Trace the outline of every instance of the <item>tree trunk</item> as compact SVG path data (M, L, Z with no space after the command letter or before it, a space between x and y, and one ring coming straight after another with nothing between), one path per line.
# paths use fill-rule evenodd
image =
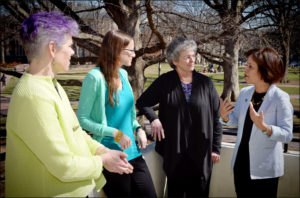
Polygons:
M132 66L127 69L127 70L129 74L129 78L134 94L135 101L143 92L144 84L145 80L144 73L144 69L145 61L140 57L139 57L132 62Z
M224 62L224 86L223 91L221 96L224 100L224 98L228 98L235 102L239 94L239 85L238 64L238 57L239 45L238 38L229 38L229 39L225 41L225 53L223 58Z
M283 63L286 67L285 68L285 72L284 76L281 81L281 83L288 83L288 72L289 60L290 44L290 37L288 35L289 33L287 32L285 37L287 37L283 40L282 44L283 54L283 58L282 56Z
M135 101L141 94L142 94L144 86L145 79L144 74L145 62L142 58L141 56L133 59L131 67L126 67L127 72L128 70L129 78L134 94ZM137 22L137 26L136 26L134 35L133 36L135 44L135 49L139 49L143 46L142 45L140 37L140 29L138 28L139 26L139 19Z
M283 63L284 63L286 67L285 68L285 72L283 77L281 81L281 83L287 83L289 82L288 78L288 74L289 58L289 48L288 48L284 50L285 55L283 55Z
M119 29L127 33L133 37L136 50L142 48L141 38L140 25L140 12L139 10L140 2L135 0L129 0L121 2L119 1L111 1L105 0L104 2L106 6L106 11L111 17L117 25ZM124 67L128 72L129 78L134 94L135 101L142 93L145 79L143 73L145 65L145 61L143 61L141 56L133 59L131 67Z
M1 63L4 64L5 62L5 54L4 39L4 34L2 31L1 36Z

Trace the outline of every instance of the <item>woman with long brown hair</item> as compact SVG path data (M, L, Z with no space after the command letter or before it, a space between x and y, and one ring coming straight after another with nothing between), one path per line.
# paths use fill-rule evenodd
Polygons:
M145 148L147 144L147 140L145 132L138 123L136 119L136 113L132 89L128 80L128 73L120 66L131 66L132 59L135 55L133 38L127 34L118 30L107 32L103 40L98 61L97 66L88 73L83 82L79 103L78 114L78 118L82 127L87 130L93 133L93 138L100 142L111 149L124 151L128 155L127 159L134 168L133 173L128 175L122 175L109 172L104 169L104 174L107 180L107 183L104 188L105 193L110 197L119 196L129 196L156 197L154 186L151 177L150 173L140 151L140 148ZM136 131L138 143L138 146L135 141L134 131Z

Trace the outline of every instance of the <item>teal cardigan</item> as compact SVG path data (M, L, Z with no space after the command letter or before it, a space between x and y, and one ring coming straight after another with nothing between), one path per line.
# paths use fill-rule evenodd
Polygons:
M88 73L84 80L82 85L80 98L79 102L77 115L80 123L81 127L93 134L93 138L99 142L101 142L102 138L106 136L114 137L113 135L115 128L107 126L107 120L105 112L105 102L106 100L105 95L107 87L107 84L103 75L101 72L99 67L95 67ZM132 106L131 115L132 120L133 132L139 126L140 126L136 119L136 112L135 105ZM132 91L131 85L128 80L128 75L125 69L120 68L120 73L125 81Z

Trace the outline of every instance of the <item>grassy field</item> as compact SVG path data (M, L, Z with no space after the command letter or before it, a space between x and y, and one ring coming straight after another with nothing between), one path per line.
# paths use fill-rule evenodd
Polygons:
M277 85L278 87L286 92L290 95L300 95L299 83L300 81L300 68L289 68L288 75L289 83L285 84L279 84ZM223 90L223 84L218 84L224 82L224 73L222 72L220 73L204 73L209 77L210 77L215 84L216 90L220 96ZM154 65L149 67L145 70L145 75L147 79L144 87L144 91L158 76L158 65ZM300 110L299 98L295 98L291 97L291 102L294 108L294 110ZM241 83L245 83L244 76L244 66L240 66L242 67L239 67L239 82ZM161 64L161 74L165 73L171 70L171 67L167 64ZM197 65L196 64L195 69L198 71L203 71L203 66ZM240 89L250 85L244 84L240 84ZM214 69L217 69L217 66L214 66ZM292 85L298 85L298 87L294 86ZM286 86L287 84L292 86Z
M57 77L58 80L66 81L65 85L63 85L71 101L75 101L79 99L81 86L77 86L67 82L69 80L77 80L81 82L86 74L91 68L82 67L75 66L71 66L72 70L66 73L60 73ZM300 95L300 91L299 86L297 87L294 85L299 85L300 80L299 77L300 72L300 68L289 68L288 78L290 82L288 84L292 86L286 86L287 84L278 84L278 87L285 91L290 95ZM224 75L222 71L221 73L206 73L204 74L211 78L214 83L219 95L221 95L223 88ZM158 65L154 65L149 67L145 69L145 75L147 79L144 88L145 90L158 76ZM5 88L2 92L2 94L6 94L10 95L12 92L14 87L19 79L12 77ZM244 75L244 67L242 65L239 69L239 79L240 85L240 89L248 85L242 83L245 83L243 75ZM161 64L161 69L160 74L162 74L172 70L170 66L166 63ZM300 110L299 98L295 98L291 97L291 101L293 105L295 110ZM203 71L203 67L199 65L196 65L195 68L198 71ZM217 69L217 66L214 66L214 69Z
M300 76L299 78L300 70L300 68L289 68L288 75L288 79L291 81L298 81L298 84L297 82L293 82L290 84L295 84L299 85ZM158 65L156 64L146 68L145 72L145 76L148 78L157 78L158 76ZM205 75L209 76L213 81L218 82L223 82L224 80L223 72L219 72L221 73L205 73ZM244 77L244 72L245 66L241 66L238 68L239 78L239 82L245 82ZM164 64L161 64L161 74L168 72L168 71L172 70L170 66L166 63L162 63ZM195 65L195 70L198 71L203 71L203 66L201 65ZM216 64L214 67L215 71L217 68Z
M91 68L73 66L71 71L66 73L60 73L57 77L58 80L62 81L61 83L65 90L71 102L72 101L78 101L80 96L80 92L81 86L78 85L82 83L85 76ZM295 110L299 111L300 109L299 98L300 93L299 86L300 78L299 80L300 68L289 68L288 78L290 82L286 84L278 84L277 86L288 93L291 97L291 102ZM222 73L208 73L204 74L211 78L215 85L217 92L221 95L223 88L224 74ZM147 79L144 88L145 90L158 76L158 65L154 65L145 69L145 75ZM12 77L0 94L7 95L11 95L12 92L15 86L18 81L18 78ZM244 67L239 67L239 75L240 89L246 86L243 75L244 75ZM165 73L171 70L171 67L167 64L161 64L161 74ZM300 129L300 119L294 116L294 131ZM78 103L71 103L73 110L77 111L78 107ZM197 64L195 68L198 71L203 71L203 67ZM297 95L298 97L292 97Z

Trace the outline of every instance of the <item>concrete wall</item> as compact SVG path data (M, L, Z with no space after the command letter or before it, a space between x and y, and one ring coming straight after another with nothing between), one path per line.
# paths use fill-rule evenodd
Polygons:
M234 187L233 174L230 169L230 165L233 152L234 144L228 143L222 143L221 159L219 163L215 164L213 170L212 174L210 192L209 197L236 197L235 191ZM299 152L290 153L284 154L285 166L285 174L279 180L278 197L300 197L299 186ZM154 144L151 144L143 153L148 166L151 173L158 197L165 197L166 193L166 177L162 169L162 158L154 150Z
M165 197L166 185L167 181L166 180L166 176L164 172L162 167L163 163L162 157L154 150L155 144L156 143L151 143L153 144L148 145L146 149L142 151L143 153L144 158L147 164L149 170L151 174L152 178L156 191L157 197Z
M219 163L214 164L211 180L210 187L210 192L209 196L212 197L235 197L236 195L234 185L233 174L230 169L230 165L233 153L233 146L231 143L232 146L227 146L227 144L222 143L221 156Z

